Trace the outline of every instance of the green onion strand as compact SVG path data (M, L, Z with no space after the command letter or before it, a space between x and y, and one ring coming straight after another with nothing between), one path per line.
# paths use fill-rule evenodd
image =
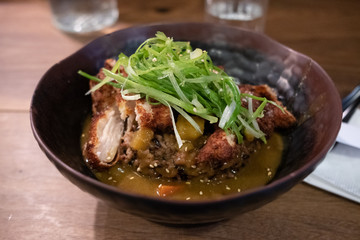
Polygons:
M192 49L189 42L175 41L161 32L157 32L154 37L148 39L141 44L134 53L128 57L124 53L119 54L117 62L111 70L101 69L106 76L103 80L79 70L79 74L91 80L98 82L89 92L95 91L105 84L121 89L122 94L126 94L129 99L136 99L140 96L145 97L150 104L164 104L170 108L175 134L177 131L173 114L171 109L175 110L191 123L197 132L201 130L198 125L190 115L198 116L216 124L220 119L220 127L224 129L226 133L231 133L236 136L238 143L242 143L245 129L255 137L261 139L266 142L265 134L258 127L256 119L263 116L263 110L268 102L284 110L274 102L263 98L240 92L238 87L233 78L229 76L221 69L214 65L208 53L198 48ZM257 109L253 111L241 106L242 100L249 98L262 102ZM119 71L121 65L129 76L125 77ZM183 143L177 134L177 139L179 146Z

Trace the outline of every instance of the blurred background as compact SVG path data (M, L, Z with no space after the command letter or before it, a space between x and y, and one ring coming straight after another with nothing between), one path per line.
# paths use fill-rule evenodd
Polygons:
M113 25L96 32L81 34L68 33L60 30L53 24L49 0L0 0L0 178L0 239L38 239L45 236L50 239L143 239L147 235L151 239L170 239L176 237L182 239L359 239L360 233L359 223L360 217L358 204L305 184L299 184L281 197L265 207L220 224L193 228L171 228L153 223L124 213L117 212L81 191L65 179L52 165L38 147L30 129L29 108L34 89L41 78L50 67L73 53L98 36L135 25L154 23L207 21L205 14L205 0L117 0L119 17ZM281 43L312 58L322 66L334 82L341 96L344 97L360 84L360 0L269 0L266 15L264 34Z
M353 52L360 52L359 36L360 30L358 9L360 9L360 1L354 0L333 0L329 1L325 0L312 1L308 0L269 0L264 33L277 41L311 57L321 65L335 81L341 95L344 96L354 86L353 82L360 74L360 67L355 68L354 66L360 66L360 58L354 57ZM70 34L57 30L52 23L50 6L48 0L0 0L0 31L1 37L0 44L7 44L11 47L12 42L4 42L6 38L18 31L17 36L21 36L27 32L26 36L31 42L43 33L46 38L62 39L56 42L60 46L67 41L79 41L77 48L103 34L127 27L140 24L173 22L206 21L204 0L154 0L150 1L142 0L118 0L119 17L115 24L95 33L79 35ZM64 47L62 57L68 55L74 48L68 51ZM348 59L348 61L339 60L339 56L343 59ZM11 12L13 18L7 17Z

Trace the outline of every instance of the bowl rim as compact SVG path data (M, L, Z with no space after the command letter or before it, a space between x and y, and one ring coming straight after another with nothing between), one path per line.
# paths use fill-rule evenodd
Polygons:
M101 182L77 171L66 164L55 154L48 148L46 144L37 131L34 120L34 100L36 92L43 81L45 81L45 76L57 65L82 51L94 42L101 38L108 37L117 33L141 29L151 28L164 26L183 27L189 24L201 26L212 26L216 25L225 28L229 28L235 31L241 31L256 35L261 39L295 54L309 60L312 65L319 70L321 74L325 76L327 82L336 95L338 105L341 106L341 101L339 93L330 77L320 65L310 57L303 54L292 49L264 34L251 31L243 28L203 22L177 22L173 23L154 23L132 26L99 36L86 44L76 51L59 62L51 66L44 74L36 85L31 101L30 108L30 123L33 134L40 148L47 156L51 158L53 164L69 173L74 177L80 180L117 195L125 196L130 198L139 199L176 206L183 206L214 205L234 201L252 196L261 195L261 193L270 191L288 183L293 182L286 191L295 185L313 171L318 164L322 161L335 142L339 130L341 125L341 115L334 115L338 123L336 128L331 134L323 148L307 163L298 169L287 175L273 181L263 186L256 187L239 193L234 193L217 198L200 200L186 200L170 199L150 196L133 192L129 192Z

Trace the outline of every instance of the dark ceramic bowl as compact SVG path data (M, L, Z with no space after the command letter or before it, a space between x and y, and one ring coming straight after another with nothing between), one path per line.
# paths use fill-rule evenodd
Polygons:
M259 207L271 201L294 186L311 173L325 156L335 141L341 122L341 102L338 92L330 78L318 64L309 58L278 43L263 35L236 28L204 23L181 23L177 24L142 26L118 31L98 38L64 60L56 64L43 76L35 90L31 105L31 124L34 135L40 147L51 161L63 175L80 188L120 210L159 222L181 224L195 224L219 221ZM277 91L280 99L297 117L299 124L288 135L288 146L283 156L283 162L274 180L266 186L214 200L193 202L189 201L179 201L156 198L126 192L104 184L95 179L84 163L80 147L80 137L84 118L91 112L91 98L84 95L88 90L88 81L77 74L79 68L91 74L96 74L107 58L116 56L121 52L131 55L142 41L153 36L157 31L161 31L177 40L190 41L194 47L200 47L207 50L216 64L223 65L228 73L243 83L266 83Z

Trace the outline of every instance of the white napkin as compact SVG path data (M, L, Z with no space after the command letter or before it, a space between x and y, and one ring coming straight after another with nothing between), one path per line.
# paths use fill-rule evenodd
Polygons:
M343 144L337 143L333 149L328 154L321 164L306 178L303 180L307 183L356 202L360 203L360 149ZM360 128L360 109L358 108L350 120L349 125ZM348 133L353 134L356 138L355 133Z

